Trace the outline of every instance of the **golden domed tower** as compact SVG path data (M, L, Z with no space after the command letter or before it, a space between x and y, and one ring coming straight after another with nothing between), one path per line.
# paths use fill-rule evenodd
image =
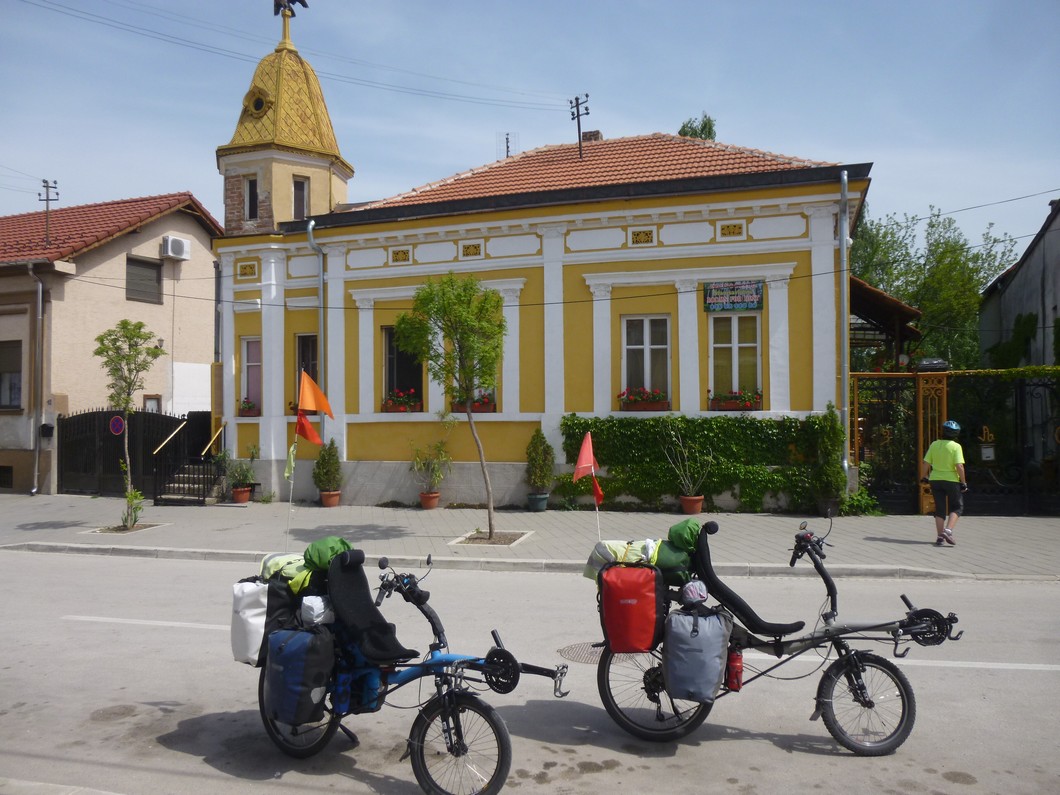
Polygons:
M354 168L342 158L317 76L311 66L298 54L290 39L290 9L282 9L283 33L277 48L259 63L243 102L237 126L230 142L216 149L218 169L224 178L225 228L227 236L273 232L279 223L327 213L346 200L348 182L353 176Z

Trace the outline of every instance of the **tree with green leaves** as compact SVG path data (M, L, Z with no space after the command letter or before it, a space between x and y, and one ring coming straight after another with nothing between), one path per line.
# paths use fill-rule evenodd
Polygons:
M489 539L493 540L495 529L493 495L483 447L474 419L471 405L478 394L495 390L506 328L501 294L495 290L482 288L474 277L458 277L451 272L437 281L429 281L416 291L411 312L400 314L395 324L395 340L399 348L425 362L430 379L443 385L448 399L464 405L467 420L478 454L486 490Z
M988 226L980 246L972 246L951 217L944 217L933 207L927 219L905 217L901 222L893 215L879 222L863 218L850 253L850 267L853 274L923 313L918 325L923 335L915 354L920 357L934 357L946 360L952 369L968 369L980 366L978 316L982 289L1012 262L1016 242L1009 236L998 238L991 234L992 225ZM916 227L922 221L926 222L923 247L918 249ZM866 364L855 360L855 366Z
M698 120L693 117L688 118L681 126L677 135L697 138L714 141L716 133L715 120L704 111Z
M131 474L131 461L129 449L129 415L134 409L133 399L136 392L144 389L144 376L151 368L155 360L166 354L164 350L154 344L158 336L146 328L144 322L122 319L115 327L104 332L95 338L97 346L93 353L102 360L102 368L108 377L109 401L111 407L122 412L124 423L123 441L124 449L124 459L122 466L126 491L126 511L122 518L123 525L130 531L134 528L142 506L143 495L133 488Z

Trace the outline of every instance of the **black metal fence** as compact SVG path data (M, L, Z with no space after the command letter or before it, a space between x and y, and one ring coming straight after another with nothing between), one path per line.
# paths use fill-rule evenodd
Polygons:
M966 501L966 513L984 515L1060 514L1060 481L1056 457L1060 441L1060 386L1056 378L1005 378L995 373L964 372L931 374L941 389L927 388L924 375L854 374L852 386L852 460L868 474L868 489L887 513L910 514L921 513L920 464L924 450L943 419L953 418L963 426L959 440L964 450L970 492Z
M121 467L124 457L123 420L121 412L111 409L99 409L57 418L58 492L65 493L121 496L125 493L124 478ZM188 450L199 440L203 446L209 441L209 412L194 412L183 418L152 412L137 411L129 414L128 423L132 486L146 495L155 495L156 489L155 460L153 453L182 423L187 422L187 428L195 428L193 441L191 432L187 435Z

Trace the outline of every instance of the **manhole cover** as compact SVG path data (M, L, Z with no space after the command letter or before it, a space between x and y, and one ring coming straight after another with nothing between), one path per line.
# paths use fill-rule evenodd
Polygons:
M592 643L581 643L567 646L558 650L560 656L572 662L579 663L590 664L594 665L598 663L603 649L602 645L596 645Z

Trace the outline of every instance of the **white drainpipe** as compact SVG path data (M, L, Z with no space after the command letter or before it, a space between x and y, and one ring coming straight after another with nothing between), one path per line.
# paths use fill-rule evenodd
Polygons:
M39 490L40 445L39 435L42 422L43 370L43 283L35 271L32 263L27 263L28 274L37 282L36 295L36 326L34 360L34 385L31 397L33 423L31 427L31 442L34 452L33 485L30 494L35 496Z
M840 350L841 360L840 383L840 416L844 432L844 443L842 461L844 471L849 471L850 467L849 449L850 445L849 430L849 395L850 387L849 367L849 291L850 277L848 263L849 230L848 197L848 172L844 170L840 173L841 187L840 214L838 229L840 239L839 243L840 263L840 313L841 327Z

